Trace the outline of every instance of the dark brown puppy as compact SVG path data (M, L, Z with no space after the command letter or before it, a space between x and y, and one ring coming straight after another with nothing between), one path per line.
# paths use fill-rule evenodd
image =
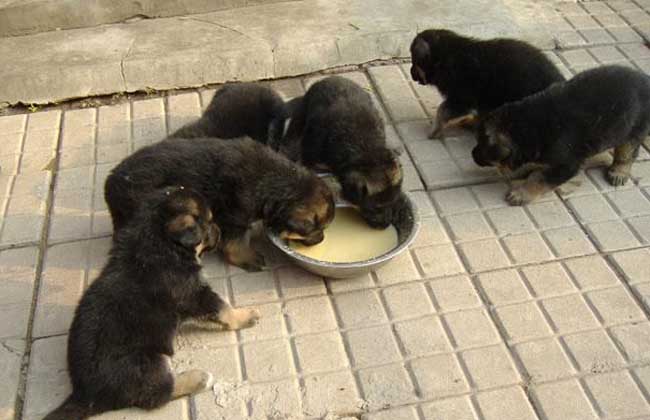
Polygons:
M118 231L132 218L141 195L147 191L169 185L188 185L195 189L206 198L222 231L220 247L227 261L248 270L260 270L264 265L263 257L251 248L249 242L249 228L252 223L261 219L268 228L284 237L299 240L310 246L323 241L323 231L334 217L334 201L332 193L324 182L313 173L267 147L249 139L221 141L198 139L171 139L140 149L116 166L106 180L105 197L113 222L114 230Z
M68 341L68 367L73 388L72 395L58 408L46 416L45 420L78 420L107 411L130 407L154 409L173 399L206 390L212 382L212 374L201 370L192 370L176 375L171 371L170 358L174 353L173 342L179 323L192 319L227 329L238 329L255 325L260 313L250 309L235 309L221 299L201 278L199 256L216 245L220 232L212 220L212 214L205 200L197 193L181 187L169 187L141 197L141 204L131 220L116 234L108 263L80 300L71 325Z
M280 95L269 87L253 83L228 84L218 90L200 119L181 128L169 137L182 138L200 138L212 137L224 139L229 139L247 136L261 143L274 147L282 136L284 132L285 121L288 116L288 111L284 101Z
M332 171L341 184L344 198L358 206L364 219L373 227L384 228L391 224L393 208L401 197L402 171L397 152L388 148L386 144L383 120L373 105L370 95L351 80L335 76L326 78L312 85L300 101L294 103L295 109L281 148L282 152L312 168L325 167Z
M423 85L434 85L446 100L439 106L429 139L441 136L443 128L471 124L472 120L463 117L475 111L480 116L508 102L518 100L545 89L553 83L564 81L564 77L553 63L538 49L524 42L512 39L502 39L480 40L459 35L451 31L430 29L419 33L412 42L411 47L412 66L410 71L412 79Z
M529 203L539 196L561 185L576 175L587 159L601 152L614 148L614 159L605 176L613 186L623 185L629 178L632 165L638 154L640 145L650 131L650 78L641 72L623 66L604 66L582 72L569 81L554 85L544 91L519 101L504 105L486 116L479 125L478 144L472 152L473 160L480 166L496 166L507 172L516 171L523 167L537 167L525 180L510 191L506 198L511 205L520 205Z

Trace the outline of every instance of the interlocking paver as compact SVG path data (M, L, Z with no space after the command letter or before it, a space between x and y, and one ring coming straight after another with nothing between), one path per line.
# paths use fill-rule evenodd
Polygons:
M315 373L336 370L347 367L348 363L341 336L337 331L324 334L308 335L295 338L295 342L300 368L305 373Z
M565 296L542 300L542 306L549 316L556 329L561 333L565 333L583 330L597 327L599 324L593 313L579 294Z
M619 285L620 282L615 274L602 257L598 256L588 256L569 260L565 262L566 267L579 287L582 289L596 288Z
M364 402L360 397L353 375L348 371L315 375L304 379L305 384L303 394L303 411L306 415L315 416L325 416L329 413L359 413L364 406ZM369 384L370 388L375 384ZM374 375L371 380L375 380Z
M531 341L515 345L513 350L515 355L519 359L523 366L527 375L532 383L548 381L570 376L575 373L566 353L555 339L542 339L544 340Z
M562 337L569 351L576 362L579 369L584 372L598 373L611 370L615 368L620 367L624 364L624 360L606 333L602 330L596 330Z
M452 354L444 354L418 359L410 362L421 394L430 398L436 398L463 393L469 390L469 386L456 357Z
M434 310L424 285L420 283L410 283L385 289L383 293L389 315L391 319L401 319L412 318L422 316L433 312Z
M335 305L344 327L357 327L373 325L386 322L386 315L378 296L375 291L358 291L335 296Z
M422 356L437 353L448 352L452 349L446 334L438 317L426 317L395 324L395 330L403 348L404 352L407 356Z
M268 381L281 379L293 375L295 371L293 364L289 342L288 340L273 340L269 341L265 341L248 343L243 346L243 353L247 369L247 375L250 380L255 381Z
M449 278L433 280L428 283L436 304L441 311L452 311L472 308L476 308L482 304L479 296L468 277L464 276L457 276Z
M485 419L489 420L514 419L528 420L537 418L532 408L523 391L520 387L511 387L478 394L476 398L479 406Z
M463 273L465 270L461 262L455 249L452 245L440 245L420 248L415 251L417 259L425 274L429 277L435 277L446 276Z
M613 288L595 291L587 293L586 296L589 301L595 308L600 318L607 324L613 324L640 321L646 318L643 312L623 286Z
M650 325L645 321L640 323L628 324L615 327L611 329L612 337L629 361L636 362L642 362L650 360Z
M493 346L475 349L463 352L460 356L468 371L472 384L479 389L485 389L518 383L520 380L520 376L511 359L505 346Z
M290 301L286 303L284 313L287 315L290 327L293 333L298 334L308 333L331 330L336 328L336 322L334 314L329 298L325 297L311 297L303 299Z
M483 346L497 343L499 340L498 334L490 317L484 310L475 309L461 312L455 312L445 315L444 319L448 326L456 346L460 348Z
M363 396L368 405L372 409L382 408L387 405L396 406L412 402L416 399L414 389L408 374L403 366L398 364L363 369L358 372L359 380L361 385Z
M598 417L578 381L574 380L565 381L540 385L533 388L533 395L545 417L550 420L561 420L565 419L586 420L598 419Z
M459 397L455 398L450 398L429 403L422 406L422 411L426 420L442 419L459 420L473 420L478 418L474 409L468 397Z
M401 356L389 325L383 325L374 327L349 331L346 338L348 343L352 360L355 366L359 367L363 367L390 363L399 361Z
M506 254L499 242L495 240L481 240L460 244L459 248L467 261L470 271L474 273L484 271L508 267L510 263Z
M515 341L521 341L545 337L551 335L552 331L548 325L536 304L532 302L517 304L501 307L494 309L499 320L502 324L509 339Z
M499 305L522 301L530 299L530 295L522 281L518 272L514 270L500 271L482 274L477 277L479 283L489 302L494 305Z
M646 415L650 412L650 408L627 370L617 372L607 373L600 375L586 377L585 380L586 385L596 401L597 406L601 409L605 416L617 417L618 416L625 416Z
M0 365L2 369L0 372L0 418L5 419L13 419L15 414L14 406L15 406L16 393L21 375L21 368L22 358L25 346L25 341L16 339L2 340L0 347Z

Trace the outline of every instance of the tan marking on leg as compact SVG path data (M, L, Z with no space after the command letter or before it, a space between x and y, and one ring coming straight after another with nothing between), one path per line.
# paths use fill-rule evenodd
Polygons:
M249 328L257 324L261 314L256 309L242 308L234 308L227 304L217 315L218 322L224 325L228 330L237 330L245 328Z
M505 199L512 205L524 205L533 201L542 195L552 190L553 188L547 184L544 180L542 172L537 171L532 173L525 181L510 190Z
M632 165L638 153L638 145L627 143L614 148L614 161L607 172L607 179L610 184L614 186L622 186L627 182L630 176Z
M466 115L450 119L443 124L442 130L445 130L453 128L461 128L475 124L477 120L477 116L472 113Z
M190 371L183 372L175 376L174 381L174 386L171 397L173 399L196 394L211 388L213 383L213 377L211 373L201 370L188 370Z
M261 255L251 247L247 235L244 237L224 242L222 249L226 260L231 264L238 266L248 271L261 271L265 264L263 256Z

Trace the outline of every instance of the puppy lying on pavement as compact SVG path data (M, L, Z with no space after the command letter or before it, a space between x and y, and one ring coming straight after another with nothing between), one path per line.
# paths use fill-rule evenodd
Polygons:
M422 85L434 85L445 99L439 107L429 138L438 138L446 128L471 124L473 118L467 115L477 111L479 117L488 112L508 102L518 100L545 89L553 83L564 81L564 77L553 63L538 49L524 42L512 39L500 39L480 40L459 35L451 31L430 29L419 33L411 44L412 65L410 70L412 79Z
M111 216L115 233L119 231L134 215L142 195L150 190L171 185L185 185L195 189L205 197L223 234L219 247L228 262L250 271L261 270L264 265L264 258L250 246L250 225L257 220L263 220L266 227L284 238L298 240L308 245L315 245L324 239L323 231L334 218L334 201L332 193L323 180L313 173L267 147L250 139L236 139L225 141L198 138L194 139L170 139L140 149L117 165L108 176L105 185L105 197Z
M78 420L107 411L136 406L148 410L162 406L171 400L203 391L211 387L212 375L204 370L190 370L177 375L171 371L170 358L174 354L173 343L179 323L191 319L233 330L254 326L260 314L252 309L235 309L225 302L201 279L199 258L202 253L214 247L219 240L219 230L212 220L212 213L202 195L181 187L169 187L141 197L141 205L129 222L116 234L109 260L99 276L84 294L75 312L68 340L68 367L74 391L61 406L46 416L44 420Z
M526 205L541 195L558 187L575 176L588 158L608 149L614 148L614 159L606 174L607 180L614 186L624 185L630 177L632 164L638 155L640 146L650 131L650 78L641 72L623 66L605 66L582 72L569 81L553 85L544 91L519 101L507 104L490 113L479 122L478 144L472 151L473 160L480 166L494 166L504 171L516 171L528 165L536 165L525 181L515 185L506 198L511 205Z
M230 139L247 136L263 144L267 144L274 148L284 133L285 121L288 117L288 109L282 97L270 87L252 83L227 84L217 91L200 119L181 128L170 136L176 138L202 138L211 137L223 139Z
M342 77L334 76L321 80L310 87L292 114L292 118L280 149L285 154L309 167L331 170L341 184L343 197L359 207L361 214L371 227L384 228L391 224L393 211L402 197L401 187L403 175L398 152L387 147L383 122L368 93L355 83Z

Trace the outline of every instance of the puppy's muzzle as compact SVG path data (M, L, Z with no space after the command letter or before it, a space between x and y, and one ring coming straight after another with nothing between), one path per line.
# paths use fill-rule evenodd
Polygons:
M422 69L418 66L414 65L412 65L410 69L410 71L412 79L422 85L426 85L427 84L426 75Z
M475 163L479 166L483 167L490 166L490 164L487 160L483 158L478 147L475 147L472 151L472 157Z
M285 231L280 234L280 238L287 240L292 240L300 242L305 245L310 246L316 245L324 240L324 235L323 231L316 231L308 235L303 235L293 232L289 232Z

